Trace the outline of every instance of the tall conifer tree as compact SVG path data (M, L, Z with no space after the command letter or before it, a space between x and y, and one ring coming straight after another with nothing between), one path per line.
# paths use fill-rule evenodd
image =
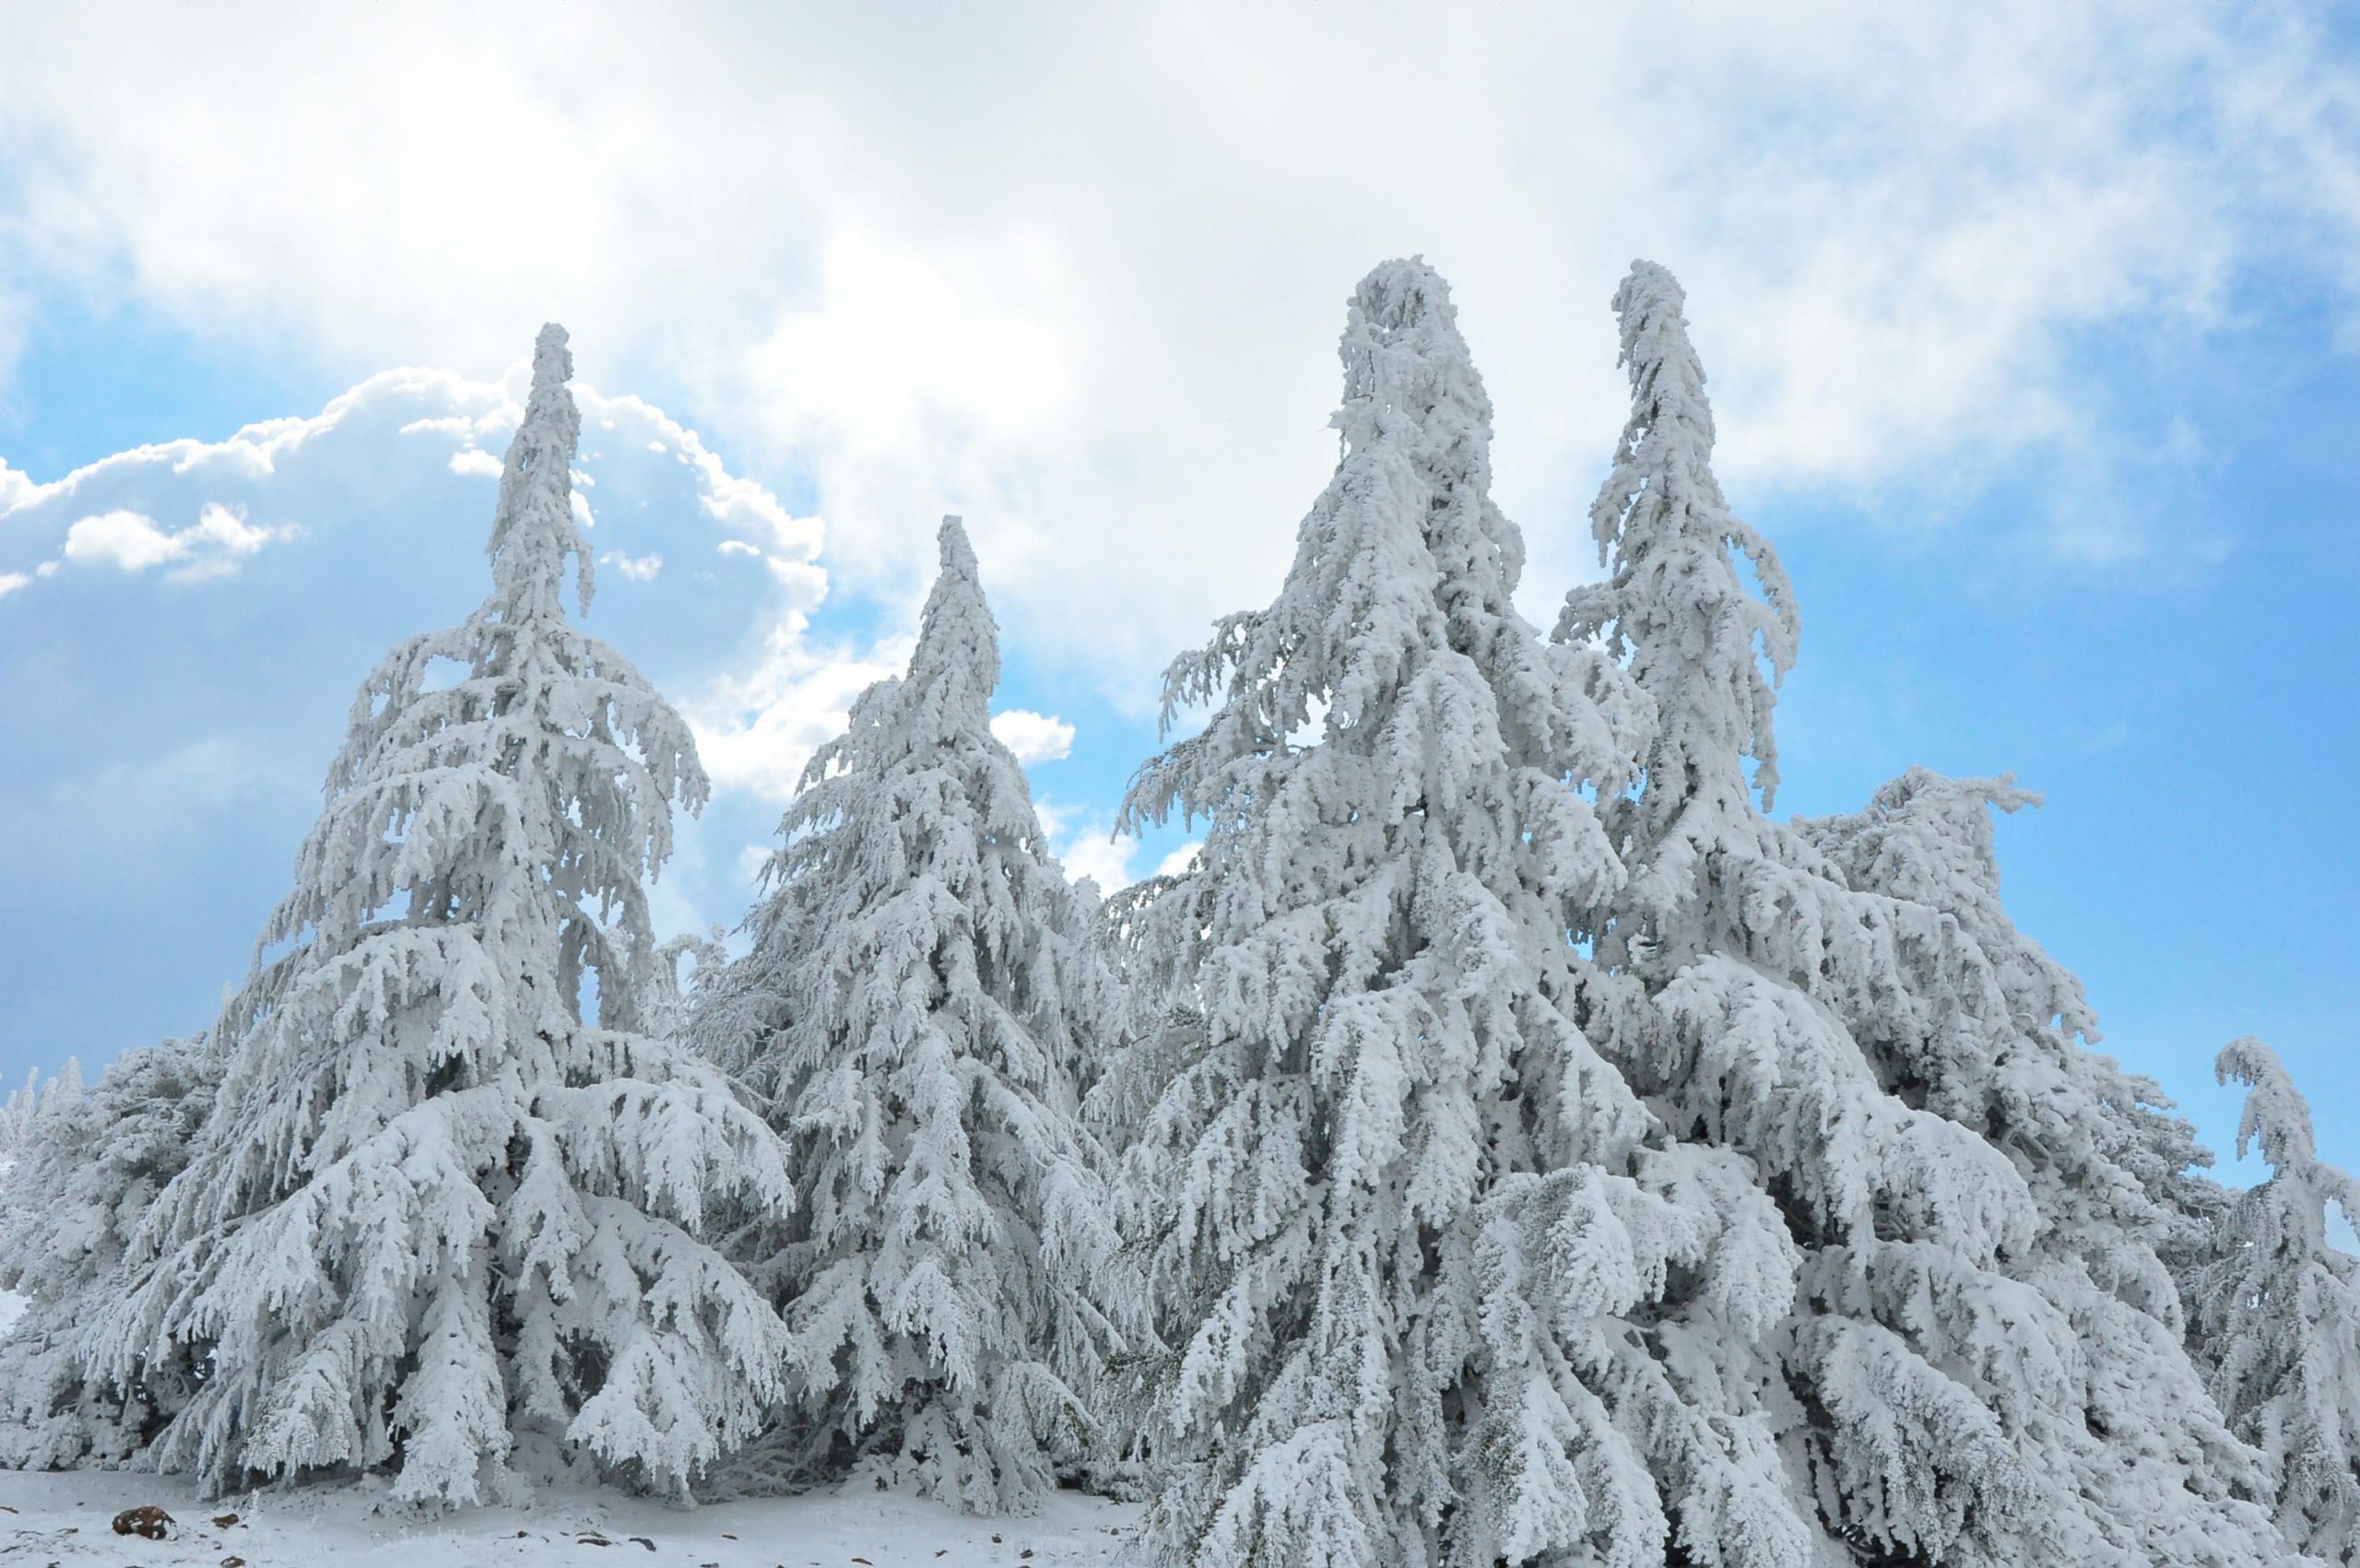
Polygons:
M1636 792L1608 803L1606 819L1633 874L1599 931L1597 956L1632 988L1615 1031L1617 1060L1673 1129L1744 1155L1785 1215L1804 1256L1795 1312L1772 1342L1791 1471L1831 1537L1860 1560L2003 1565L2029 1561L2137 1562L2140 1526L2084 1505L2071 1481L2089 1417L2125 1393L2092 1399L2073 1319L2028 1278L2043 1220L2027 1172L1984 1138L1987 1123L1951 1118L1976 1085L1941 1084L1941 1052L1991 1053L2014 1029L1990 960L1951 914L1881 889L1857 890L1812 836L1765 818L1775 788L1774 681L1793 661L1799 621L1785 574L1768 543L1732 515L1709 466L1715 430L1678 285L1661 266L1637 262L1615 296L1634 408L1591 517L1609 576L1569 595L1557 637L1611 651L1654 701L1658 723ZM2177 1455L2155 1469L2198 1491L2163 1527L2177 1562L2269 1562L2272 1532L2248 1502L2237 1445L2220 1441L2211 1455Z
M706 788L686 725L625 660L569 625L559 594L570 562L586 609L592 566L571 502L579 425L564 331L549 325L536 344L530 397L505 461L490 546L492 593L467 620L396 648L361 687L320 819L299 852L293 888L266 927L254 972L216 1029L226 1063L215 1114L132 1242L135 1285L106 1312L86 1358L90 1372L124 1386L195 1357L206 1375L152 1450L163 1468L195 1470L215 1489L330 1467L391 1467L396 1497L460 1503L502 1491L519 1428L549 1431L649 1485L674 1491L758 1425L777 1393L783 1336L772 1308L700 1234L717 1204L784 1208L790 1200L771 1133L717 1071L641 1031L653 945L643 884L669 851L671 805L700 806Z
M812 1475L867 1461L977 1513L1032 1507L1062 1462L1083 1458L1103 1358L1121 1338L1103 1303L1124 1303L1111 1271L1115 1240L1095 1152L1081 1127L1070 1066L1094 1047L1112 1004L1103 955L1086 935L1092 923L1047 848L1021 765L990 731L989 701L999 674L997 635L963 527L952 517L940 529L940 566L906 675L877 683L854 704L847 732L814 755L766 876L772 889L746 921L753 947L700 1003L707 1049L740 1072L776 1106L799 1206L790 1224L749 1231L739 1254L785 1311L796 1417L754 1460Z

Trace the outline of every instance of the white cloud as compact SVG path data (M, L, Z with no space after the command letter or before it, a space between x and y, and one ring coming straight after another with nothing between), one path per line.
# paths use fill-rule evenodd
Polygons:
M635 558L617 552L609 552L597 558L599 564L612 566L626 579L635 582L650 582L657 577L663 566L663 557L657 553Z
M911 645L906 642L864 653L844 647L815 647L806 641L800 619L780 622L767 636L760 660L749 671L719 674L680 704L694 731L701 758L717 790L743 791L766 801L783 803L793 796L813 750L844 729L852 701L873 681L902 672Z
M55 576L62 563L56 560L42 560L30 572L0 572L0 596L5 596L35 582Z
M135 572L176 559L181 552L180 544L146 515L127 510L117 510L83 518L70 525L65 547L65 559L79 563L104 564Z
M1130 864L1138 844L1136 839L1115 837L1113 816L1080 806L1066 806L1044 797L1035 801L1035 812L1069 881L1094 879L1103 894L1128 886L1135 878Z
M175 825L188 818L218 811L244 796L257 794L301 796L261 758L233 737L206 734L160 754L101 767L89 776L58 786L61 792L70 791L84 808L101 808L128 831L159 842L170 836Z
M1063 760L1069 755L1076 731L1073 725L1055 716L1015 708L995 714L990 721L991 731L1022 765Z
M502 469L502 459L470 445L452 454L448 466L451 472L457 475L500 478Z
M241 562L274 540L293 536L294 526L261 527L249 525L238 510L210 501L203 505L196 523L176 533L167 533L153 518L129 509L116 509L83 517L69 525L63 548L64 560L76 564L106 566L136 574L163 564L175 568L168 575L179 581L205 581L233 575Z

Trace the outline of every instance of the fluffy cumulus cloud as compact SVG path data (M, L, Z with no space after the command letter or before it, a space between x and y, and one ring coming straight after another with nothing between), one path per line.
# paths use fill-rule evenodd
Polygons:
M1076 732L1073 725L1056 717L1016 708L995 714L990 726L995 737L1010 750L1020 763L1026 765L1062 760L1070 755Z
M1069 880L1094 880L1103 894L1127 886L1136 878L1133 865L1139 842L1115 835L1114 815L1084 806L1061 804L1046 797L1036 799L1035 811Z
M61 553L65 563L108 566L132 574L159 566L170 566L168 576L179 581L201 581L233 575L242 559L252 555L272 541L300 531L293 523L271 528L250 525L237 511L218 502L205 502L192 525L169 533L156 520L133 510L118 509L78 519L68 527Z
M611 567L633 582L652 582L660 573L663 564L663 557L655 552L634 558L614 551L598 557L599 564Z
M766 470L808 477L842 581L905 595L942 509L967 513L1011 634L1142 703L1162 655L1217 613L1264 597L1328 463L1341 298L1373 260L1422 250L1450 276L1500 410L1500 490L1532 536L1538 603L1587 566L1579 516L1622 414L1606 297L1634 253L1681 271L1715 379L1733 486L1909 501L1896 515L1940 513L1919 476L2106 475L2052 531L2064 556L2121 562L2148 548L2132 489L2151 442L2076 356L2094 333L2203 333L2230 315L2238 281L2263 271L2315 288L2348 321L2360 222L2350 81L2327 69L2310 9L2170 0L2012 0L1970 8L1702 0L1671 33L1646 7L1493 6L1478 27L1434 7L1228 5L945 13L914 34L891 8L573 7L560 41L535 13L407 7L397 20L317 8L233 23L217 9L159 7L131 29L77 6L18 18L0 70L0 159L15 199L0 274L136 297L167 319L346 363L502 363L520 323L563 314L594 377L682 388L706 427ZM487 456L465 445L443 460L481 474Z
M868 651L845 643L817 643L805 636L798 622L790 620L773 627L756 657L702 684L683 705L697 735L701 757L717 789L742 793L771 805L783 805L796 791L813 750L842 730L851 703L870 683L903 672L912 643L906 640Z

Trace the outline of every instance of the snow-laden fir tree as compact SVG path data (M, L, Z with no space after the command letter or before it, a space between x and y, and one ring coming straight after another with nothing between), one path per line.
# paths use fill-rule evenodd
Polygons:
M162 1187L181 1171L214 1098L220 1060L200 1035L127 1052L110 1064L96 1085L85 1090L74 1065L12 1104L14 1143L0 1184L0 1287L26 1297L24 1314L0 1344L0 1465L43 1468L127 1460L185 1402L202 1370L191 1356L159 1361L132 1386L113 1386L84 1373L84 1345L101 1306L124 1287L126 1245Z
M2001 902L1991 813L2038 802L2008 780L1957 780L1916 768L1880 789L1865 812L1796 823L1855 888L1942 913L1952 925L1900 925L1905 941L1939 940L1957 960L1943 1004L1862 1020L1858 1036L1888 1089L1976 1132L2010 1158L2029 1186L2038 1219L2035 1245L2006 1259L2005 1272L2036 1287L2072 1328L2071 1401L2044 1417L2038 1443L2055 1463L2040 1509L2072 1524L2078 1561L2128 1564L2251 1561L2269 1555L2270 1535L2250 1499L2260 1480L2249 1453L2230 1432L2185 1350L2182 1305L2165 1256L2184 1244L2191 1167L2211 1161L2155 1085L2085 1047L2098 1033L2079 983L2016 926Z
M1676 281L1659 265L1636 263L1614 297L1634 407L1591 516L1609 577L1570 594L1556 636L1611 652L1653 701L1658 722L1636 792L1609 801L1603 814L1632 874L1598 932L1595 953L1622 986L1613 1055L1650 1105L1678 1134L1736 1151L1752 1163L1805 1254L1795 1311L1773 1342L1793 1484L1835 1541L1863 1562L2136 1562L2073 1491L2089 1378L2071 1317L2023 1276L2042 1226L2035 1193L2009 1154L1927 1101L1939 1059L1958 1042L1987 1055L2008 1023L1987 958L1950 914L1881 892L1858 890L1806 834L1765 819L1776 784L1773 681L1793 660L1799 618L1775 551L1730 513L1709 466L1715 430ZM2269 1529L2236 1501L2236 1445L2224 1444L2220 1472L2185 1456L2179 1473L2203 1488L2177 1562L2263 1562ZM1988 1086L1965 1079L1942 1092L1971 1097Z
M226 1061L216 1114L131 1243L136 1283L103 1315L84 1357L89 1374L135 1388L195 1359L206 1374L150 1451L162 1468L195 1470L211 1488L332 1467L391 1468L395 1497L457 1503L500 1492L520 1432L557 1433L637 1482L674 1491L764 1420L778 1392L783 1334L771 1306L701 1234L716 1210L790 1203L771 1131L714 1067L643 1032L642 1004L654 951L643 884L669 851L671 806L698 807L706 790L686 725L624 659L570 626L560 595L569 560L585 609L592 586L589 553L572 518L571 469L580 430L563 330L540 333L525 415L506 456L490 547L492 593L464 623L401 644L365 681L289 893L265 929L254 972L216 1026Z
M2289 1539L2317 1556L2347 1564L2360 1558L2360 1263L2328 1239L2328 1207L2333 1204L2349 1224L2360 1223L2360 1184L2317 1154L2308 1107L2274 1052L2249 1037L2223 1049L2215 1065L2220 1080L2248 1086L2236 1144L2239 1159L2255 1147L2271 1171L2267 1180L2236 1197L2217 1221L2210 1262L2196 1276L2190 1305L2194 1334L2205 1355L2212 1390L2237 1434L2264 1451L2276 1485L2279 1519Z
M1029 1508L1054 1481L1060 1460L1081 1458L1103 1357L1121 1344L1113 1224L1094 1148L1081 1128L1069 1065L1092 1044L1112 1007L1102 953L1079 937L1092 923L1047 848L1021 766L989 729L989 701L999 674L996 631L963 529L952 517L940 529L940 566L906 675L875 684L852 707L847 732L818 750L783 824L764 897L747 919L752 947L700 1002L700 1036L774 1106L798 1208L787 1224L754 1227L737 1247L754 1277L784 1307L794 1415L749 1460L793 1476L863 1467L979 1513Z
M1171 1344L1145 1437L1163 1473L1149 1529L1167 1560L1198 1565L1737 1564L1800 1568L1809 1547L1749 1381L1729 1375L1788 1308L1795 1260L1776 1214L1736 1159L1672 1143L1595 1047L1587 968L1575 943L1622 875L1585 791L1620 792L1646 721L1611 660L1542 641L1513 607L1523 542L1490 497L1491 409L1442 277L1416 260L1382 265L1356 289L1340 346L1345 377L1339 466L1301 525L1292 569L1268 608L1231 616L1166 675L1165 712L1213 701L1207 727L1144 767L1127 807L1133 821L1180 810L1208 825L1198 866L1135 921L1176 983L1146 1003L1183 1033L1145 1054L1159 1082L1132 1139L1125 1198Z
M78 1063L69 1059L67 1069L55 1079L43 1079L37 1067L30 1071L24 1086L11 1091L0 1105L0 1161L12 1161L24 1142L49 1086L71 1074L76 1090L79 1090Z

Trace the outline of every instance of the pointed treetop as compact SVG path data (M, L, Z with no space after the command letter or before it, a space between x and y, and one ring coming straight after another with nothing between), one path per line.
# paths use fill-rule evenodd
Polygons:
M1689 423L1700 435L1703 457L1708 457L1716 434L1710 408L1704 392L1705 375L1691 341L1684 314L1685 289L1661 264L1634 259L1611 301L1620 329L1620 363L1627 368L1635 395L1657 400L1658 419L1671 418Z
M981 587L977 561L960 516L945 515L938 535L940 570L922 613L920 632L905 685L914 700L939 703L950 711L943 716L958 728L975 724L988 728L988 706L1000 673L996 625Z
M1000 629L992 617L964 525L954 515L941 520L941 572L926 598L926 612L918 620L918 646L908 664L911 681L936 684L954 679L978 713L989 714L992 690L1000 682Z
M1186 796L1192 814L1229 790L1228 762L1248 752L1282 757L1307 725L1354 749L1381 746L1407 780L1433 764L1499 745L1500 702L1516 704L1515 742L1550 753L1550 766L1595 781L1626 750L1593 698L1628 686L1602 664L1598 681L1558 666L1591 656L1540 648L1513 601L1526 557L1521 533L1491 497L1492 405L1459 326L1448 283L1421 256L1381 262L1352 290L1339 347L1344 395L1329 423L1344 438L1336 471L1298 527L1293 562L1269 607L1222 618L1210 643L1177 657L1165 671L1162 723L1167 735L1181 713L1204 702L1217 707L1203 734L1141 768L1126 800L1126 823L1158 821ZM1397 709L1418 716L1391 725Z
M1659 818L1700 788L1733 805L1743 797L1742 758L1753 758L1764 809L1773 803L1777 779L1773 723L1776 683L1793 664L1800 624L1788 579L1770 544L1731 513L1710 465L1716 432L1703 371L1683 317L1684 291L1666 267L1636 260L1612 297L1634 402L1608 477L1591 509L1593 530L1611 581L1575 589L1556 629L1561 640L1598 640L1629 657L1631 671L1657 702L1662 723L1647 768L1656 797L1647 815ZM1760 596L1747 590L1730 556L1742 556L1761 585Z
M1366 446L1377 434L1398 431L1403 419L1422 420L1446 405L1457 405L1488 434L1492 409L1458 325L1447 281L1420 256L1380 263L1355 288L1339 348L1345 370L1344 403L1332 420L1354 450Z
M976 581L979 570L975 556L963 526L963 519L958 514L945 514L938 528L938 566L944 582L955 576L969 583Z
M2235 1080L2249 1088L2236 1138L2236 1156L2242 1161L2258 1144L2264 1161L2275 1171L2302 1170L2318 1161L2308 1105L2275 1052L2258 1039L2245 1036L2224 1048L2216 1057L2216 1079L2224 1086Z
M1636 259L1612 298L1621 337L1620 363L1626 369L1633 393L1634 409L1625 431L1623 462L1631 462L1651 444L1670 460L1656 463L1667 489L1661 505L1707 516L1727 512L1727 503L1709 466L1717 436L1702 366L1689 336L1682 288L1665 266ZM1623 526L1626 500L1611 484L1592 506L1592 523L1603 562L1608 560Z
M553 395L570 382L573 370L569 334L561 324L549 322L540 330L537 337L534 360L533 392L537 397L546 394Z
M591 554L573 519L572 471L579 442L580 415L568 385L573 366L565 329L553 322L541 328L535 348L532 386L522 420L506 454L490 549L503 619L562 618L558 595L567 556L573 559L582 609L587 610L596 586Z
M1433 324L1456 339L1456 319L1447 282L1421 254L1380 262L1356 285L1351 304L1353 324L1364 324L1386 336Z

